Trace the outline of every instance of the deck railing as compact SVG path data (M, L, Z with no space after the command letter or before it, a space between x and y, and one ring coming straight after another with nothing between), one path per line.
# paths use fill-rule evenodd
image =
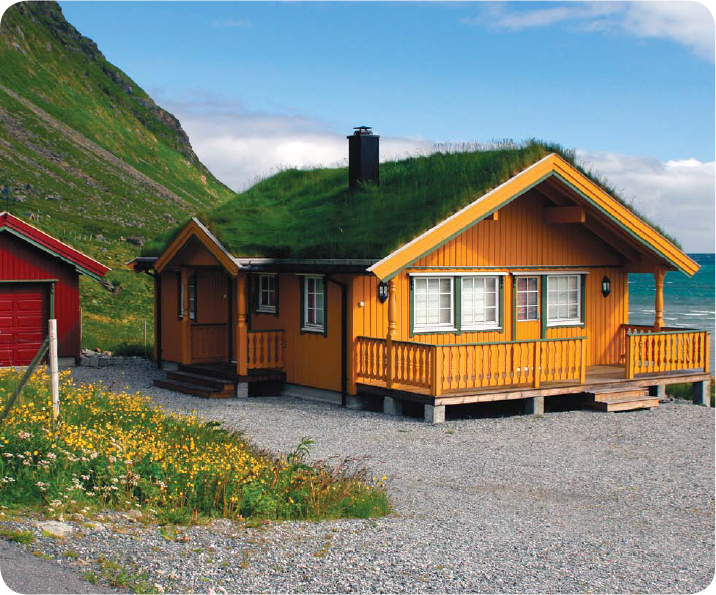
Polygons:
M701 369L705 372L709 372L710 344L710 332L692 329L671 328L654 331L652 327L636 325L622 325L624 337L625 375L627 379L632 379L639 374L649 374L685 370L694 370Z
M262 331L249 331L247 334L248 352L248 369L264 368L282 369L284 365L285 341L285 334L284 330L266 330Z
M415 342L393 341L390 354L384 339L357 337L357 365L356 374L358 382L381 383L387 386L423 389L435 396L448 392L495 387L526 386L539 387L541 383L577 380L584 382L586 378L586 337L521 341L451 344L437 345ZM391 378L386 377L391 369Z

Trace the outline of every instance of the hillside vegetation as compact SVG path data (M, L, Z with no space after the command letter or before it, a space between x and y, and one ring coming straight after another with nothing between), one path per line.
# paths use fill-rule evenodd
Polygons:
M107 61L94 42L80 34L65 18L56 2L22 2L7 9L0 25L0 206L112 267L108 277L125 290L112 294L93 282L82 281L85 346L113 348L112 342L101 336L106 319L116 321L111 336L143 343L143 318L151 320L152 300L149 279L122 270L122 264L137 254L139 248L124 241L130 237L149 238L198 211L212 208L236 195L214 177L197 158L177 118L159 106L127 75Z

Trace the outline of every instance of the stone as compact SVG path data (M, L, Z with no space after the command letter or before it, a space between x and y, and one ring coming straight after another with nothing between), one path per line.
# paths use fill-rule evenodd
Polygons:
M126 242L139 247L142 247L146 240L144 237L138 236L129 236L131 237L127 237Z
M435 406L426 404L424 407L424 418L426 422L436 424L445 422L445 405Z
M57 539L67 539L74 533L75 529L70 525L66 523L58 521L45 521L43 522L38 522L37 527L45 533Z
M124 516L129 520L135 522L140 520L144 517L141 511L134 509L130 509L132 510L127 511Z
M111 359L105 356L101 356L97 358L99 367L105 367L110 365L111 363Z
M236 390L236 398L241 399L247 399L249 395L248 392L248 383L242 382L244 383L237 383Z
M383 401L383 412L388 415L398 416L402 415L402 403L403 402L391 397L385 397Z
M89 366L92 367L98 367L99 365L98 360L100 359L96 357L92 357L94 358L89 358Z
M535 415L544 415L544 397L534 397L525 399L525 413Z
M86 523L88 527L95 531L102 532L106 532L107 528L103 523L95 521L91 521L87 523Z
M692 386L693 403L699 405L710 407L710 380L704 380L706 381L694 382Z
M90 358L84 355L82 355L80 359L80 365L83 366L90 366Z

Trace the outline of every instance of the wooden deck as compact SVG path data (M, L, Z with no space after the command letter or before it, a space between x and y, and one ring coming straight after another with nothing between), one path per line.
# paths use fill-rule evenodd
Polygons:
M709 380L712 375L701 370L686 370L639 375L632 379L626 379L624 365L587 366L586 381L582 383L571 381L551 382L542 384L538 389L526 384L476 389L464 389L441 393L438 397L430 395L427 389L397 385L388 390L382 382L356 384L360 392L394 397L401 400L438 406L486 402L587 393L613 388L623 390L646 388L678 383L691 383Z

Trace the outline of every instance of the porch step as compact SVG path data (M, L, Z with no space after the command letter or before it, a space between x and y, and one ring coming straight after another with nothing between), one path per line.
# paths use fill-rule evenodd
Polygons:
M590 408L602 411L624 411L642 409L650 409L658 407L659 402L657 397L649 395L647 389L637 388L639 389L608 389L595 391L587 394L588 399L592 399L586 403Z
M235 384L233 380L211 376L182 371L166 371L166 378L184 383L217 389L224 391L230 391L235 389Z
M171 379L154 379L154 386L182 393L207 398L231 398L235 397L235 390L232 383L230 390L218 388L214 388L192 383Z

